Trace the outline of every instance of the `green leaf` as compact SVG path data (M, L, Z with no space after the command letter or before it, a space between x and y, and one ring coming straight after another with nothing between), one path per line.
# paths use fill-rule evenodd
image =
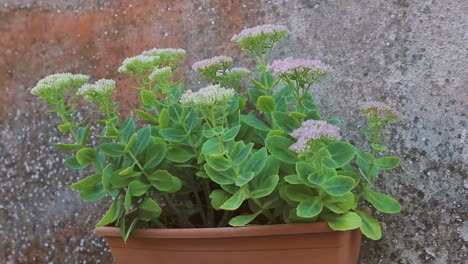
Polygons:
M327 148L332 158L336 164L336 167L341 167L347 164L354 158L355 154L355 150L354 146L348 143L339 141L331 144Z
M338 126L340 123L341 125L341 120L337 118L330 118L326 120L328 124L329 123L333 125Z
M205 157L206 160L209 165L214 169L221 172L226 170L232 167L232 165L229 160L227 160L224 156L224 154L212 154L214 155L209 155Z
M354 185L354 181L352 178L344 176L336 176L329 178L322 186L323 190L327 192L329 194L335 196L339 196L343 195L348 192L352 189Z
M295 129L299 127L300 127L300 123L295 118L291 117L286 113L285 112L274 111L272 114L273 123L278 127L285 131L285 132L290 133Z
M332 229L336 231L343 231L352 230L360 227L362 223L361 218L356 213L352 212L347 212L345 213L340 215L330 214L322 217L326 220L326 221L330 227Z
M112 186L116 187L117 188L122 188L127 187L130 183L141 175L141 172L134 172L127 175L119 175L119 172L117 171L112 172L111 181Z
M272 137L268 137L265 141L265 146L268 148L269 152L279 160L289 164L295 164L297 160L297 154L290 150L289 147L291 146L292 142L291 140L285 137L279 136L270 136Z
M151 114L142 110L136 109L134 109L134 111L141 120L151 122L155 124L158 124L158 119Z
M244 226L248 224L254 220L259 214L260 216L261 211L260 211L253 214L245 215L240 215L236 216L229 221L229 225L236 227Z
M134 168L134 167L136 163L133 163L133 164L126 168L122 170L118 173L119 175L124 176L130 175L134 173L135 173Z
M136 225L139 221L139 217L135 217L132 222L125 234L125 237L124 235L123 239L125 243L127 241L130 234L136 226Z
M254 144L252 143L245 145L243 141L239 141L235 143L234 142L230 156L233 161L235 165L239 165L243 163L250 153L252 149Z
M262 112L266 112L268 113L274 111L276 105L274 100L271 96L263 95L258 98L256 106Z
M315 153L315 156L319 159L322 164L329 168L336 168L337 166L336 162L333 160L331 155L327 148L323 147L319 149L318 153ZM322 165L318 166L321 167L321 166Z
M254 177L254 172L250 171L248 172L244 172L237 176L235 184L240 187L246 184L251 181Z
M253 172L255 176L256 175L263 169L266 163L267 153L267 151L265 147L263 147L255 152L247 161L244 165L241 166L241 172L244 173L249 172Z
M136 155L144 151L152 141L151 132L151 127L152 126L148 125L136 132L137 138L135 142L132 147L132 153Z
M273 156L267 156L265 165L260 173L252 179L249 183L249 197L254 199L264 197L272 193L275 189L279 181L279 176L278 176L280 164Z
M315 196L316 197L311 197L303 201L301 201L297 207L297 215L300 217L307 218L311 218L317 216L322 210L323 206L322 202L319 197Z
M89 136L91 125L92 124L89 124L85 127L79 127L78 130L77 135L79 143L82 146L84 146Z
M71 188L74 190L81 191L85 191L94 189L96 185L100 182L101 182L101 176L98 174L93 174L71 185Z
M231 197L220 207L223 210L230 210L230 211L238 209L242 204L245 199L247 198L245 193L242 189L240 190L239 190Z
M224 129L223 128L218 126L214 128L205 130L202 131L203 136L207 137L205 138L210 138L214 137L218 135L221 135L224 131Z
M124 208L126 212L129 212L131 208L132 204L132 196L130 191L128 189L125 195L124 202Z
M62 124L57 126L58 130L62 133L69 131L72 127L72 124L70 123L64 123L66 124Z
M70 151L75 150L81 148L81 145L77 144L64 144L56 143L58 144L53 144L54 146L55 147L63 151Z
M111 178L112 178L113 170L113 164L109 164L103 169L102 174L102 182L103 186L106 191L110 191L112 187Z
M323 197L323 203L325 207L326 207L335 213L343 213L353 208L355 199L354 195L352 192L348 192L340 196L325 195L325 197Z
M220 210L221 205L225 203L230 197L230 194L225 191L221 189L216 189L218 190L213 190L209 196L212 205L215 210Z
M146 184L139 180L135 180L130 183L128 187L128 190L132 196L138 197L141 196L146 193L150 186L149 184Z
M122 202L118 199L115 199L108 210L103 217L96 225L96 227L99 227L106 226L116 221L118 218L120 214Z
M337 175L336 170L331 168L323 167L322 166L321 171L317 171L311 174L307 177L307 181L304 182L309 183L310 183L321 186L322 185L323 185L326 180L331 178Z
M289 116L293 118L302 123L302 121L308 116L300 112L291 112L287 114L289 115L287 116Z
M76 158L79 164L83 165L88 164L94 161L96 157L97 154L95 149L91 148L83 148L76 153Z
M290 184L304 184L304 181L299 178L298 175L297 175L293 174L295 175L290 175L284 176L284 178L285 182L286 182Z
M204 167L206 173L210 179L216 183L221 184L219 185L234 184L235 182L236 176L232 169L228 169L228 170L221 173L214 169L208 164L205 164Z
M101 175L97 174L93 174L71 185L71 188L80 192L80 197L84 200L90 201L94 201L102 199L105 195L106 193L103 187L101 179Z
M271 90L273 87L275 83L275 79L272 74L268 71L263 71L260 77L260 82L267 90Z
M309 187L305 185L285 185L280 188L280 195L284 198L291 200L291 201L300 202L310 199L312 197L316 196L316 193Z
M259 89L267 91L268 90L264 85L252 78L250 80L254 86L258 88Z
M70 157L66 159L65 163L68 168L75 170L79 170L83 169L87 167L87 164L83 165L78 163L78 162L75 156L70 156Z
M170 160L171 161L180 163L184 163L195 157L194 153L180 146L176 145L171 145L167 150L166 155L166 159Z
M310 181L309 180L308 177L313 174L317 174L317 172L314 168L314 167L307 163L302 161L300 161L296 163L296 170L297 176L301 181L306 183ZM322 184L325 178L321 176L320 181L321 182L314 181L313 183L318 185Z
M161 129L159 132L162 137L168 141L173 142L182 142L187 136L187 135L183 129L169 128L164 128L165 129Z
M366 152L361 150L357 148L355 150L358 157L365 161L369 162L369 163L373 160L373 156L372 153Z
M180 179L174 176L167 171L165 170L159 170L149 175L148 179L153 186L160 191L165 192L171 192L169 193L175 192L181 189L182 187L182 183Z
M165 107L164 110L163 108L159 114L159 128L162 129L169 128L170 118L168 110Z
M238 134L241 127L241 125L237 125L225 131L222 135L222 140L226 142L234 139L237 135Z
M400 158L394 156L390 156L388 157L384 157L380 158L375 161L375 165L379 168L383 170L390 170L396 167L400 164Z
M198 113L193 110L192 110L190 111L189 111L185 118L185 125L187 129L187 133L191 133L196 126L199 125L200 121Z
M135 131L135 123L133 119L133 117L129 117L123 124L121 128L121 132L125 142L127 142L134 133Z
M150 221L160 216L162 212L162 210L155 200L151 199L153 198L148 198L139 205L138 210L138 214L142 221Z
M132 135L129 140L125 146L124 151L125 153L129 151L130 151L130 150L133 146L133 145L137 139L138 135L136 133Z
M367 237L370 239L375 240L379 240L382 236L382 232L381 227L377 219L359 210L354 211L360 216L362 223L360 228L362 233Z
M266 124L257 118L252 115L241 115L240 118L241 121L254 128L261 131L269 131L270 129Z
M375 166L370 167L370 162L365 160L360 157L357 158L357 163L363 176L367 177L370 176L373 178L377 176L378 172L378 168ZM369 175L364 174L366 173L369 173Z
M386 147L380 144L372 144L372 148L377 151L381 152L385 152L387 149Z
M155 94L147 90L141 90L140 97L141 102L143 106L151 106L155 104L156 102L156 98L157 98Z
M249 88L248 90L248 94L251 102L257 102L258 98L263 95L264 95L268 94L263 90L261 90L253 88Z
M378 210L384 213L398 213L401 211L401 207L399 203L393 198L387 195L380 193L372 191L372 190L367 189L364 193L363 198L369 202Z
M162 142L157 142L159 143L151 143L146 149L143 153L144 154L146 158L144 162L144 168L147 169L151 169L159 165L164 158L166 154L166 144Z
M221 147L217 138L213 138L208 140L202 145L202 148L201 153L205 155L219 154L223 152L222 151Z
M121 157L125 152L124 153L125 146L121 144L117 143L103 143L99 145L99 151L105 155L111 157Z

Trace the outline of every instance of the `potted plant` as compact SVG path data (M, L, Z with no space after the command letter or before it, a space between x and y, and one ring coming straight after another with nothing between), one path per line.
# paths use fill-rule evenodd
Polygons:
M339 130L337 118L323 119L315 102L312 89L332 68L316 60L289 58L270 62L273 47L289 33L284 26L264 25L243 30L231 40L256 61L256 69L235 68L230 57L220 56L197 62L192 67L209 85L196 91L186 90L174 74L185 53L183 49L153 49L125 60L118 71L134 78L142 108L133 110L139 120L132 116L123 121L117 110L118 104L111 99L116 86L113 80L102 79L90 85L87 75L65 73L51 75L39 81L30 93L43 99L61 119L58 131L71 134L72 143L54 144L60 149L71 152L65 163L71 169L89 172L88 176L71 186L84 200L95 201L105 198L111 201L109 208L97 225L96 233L106 237L117 263L139 262L178 263L189 261L204 263L248 261L252 263L357 263L362 233L374 241L381 237L381 226L366 210L361 210L361 200L365 200L377 210L386 213L399 213L400 205L394 198L373 190L373 184L380 171L393 169L399 165L399 157L381 156L386 150L382 143L385 125L397 118L396 112L381 102L367 102L361 110L368 117L367 128L363 130L369 142L370 150L361 149L344 140ZM95 110L84 118L77 114L80 98L95 105ZM90 130L96 135L90 141Z

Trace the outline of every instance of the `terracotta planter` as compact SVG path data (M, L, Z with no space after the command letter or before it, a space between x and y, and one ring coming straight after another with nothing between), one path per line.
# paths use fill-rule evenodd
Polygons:
M358 229L350 231L339 232L331 230L325 222L308 224L290 224L231 228L167 229L142 229L134 231L125 245L121 238L119 229L112 227L102 227L96 228L96 233L105 237L112 251L113 256L117 264L136 263L141 264L152 263L163 264L194 263L209 264L220 263L224 264L235 263L248 263L263 264L285 263L298 264L304 263L311 264L357 264L359 255L361 242L361 233Z

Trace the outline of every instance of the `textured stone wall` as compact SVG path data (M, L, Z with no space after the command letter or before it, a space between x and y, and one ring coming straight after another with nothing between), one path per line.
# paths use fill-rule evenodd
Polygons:
M135 102L135 94L127 88L130 83L115 71L123 59L153 47L175 47L187 49L188 54L182 71L188 71L187 86L192 87L199 85L188 68L195 60L225 53L249 63L228 40L243 28L269 22L288 26L293 33L275 52L276 58L286 56L316 58L334 66L333 74L315 92L325 116L342 118L344 135L359 145L363 138L357 131L364 120L358 115L358 104L368 99L384 100L402 113L399 123L391 128L390 149L403 159L401 168L381 177L377 188L392 195L404 205L400 215L377 215L383 221L384 237L379 241L363 241L361 263L461 263L467 259L468 223L467 205L468 195L466 130L468 107L468 2L461 0L379 0L226 1L205 0L201 1L145 0L135 1L75 0L2 0L0 6L0 193L0 263L111 263L111 256L104 242L93 234L93 226L100 217L105 204L82 203L68 186L83 175L64 169L61 163L66 155L55 151L48 145L61 139L55 129L56 119L47 117L44 105L29 94L29 89L41 78L50 73L68 71L88 74L95 78L117 78L119 90L115 98L122 102L122 112L126 113Z

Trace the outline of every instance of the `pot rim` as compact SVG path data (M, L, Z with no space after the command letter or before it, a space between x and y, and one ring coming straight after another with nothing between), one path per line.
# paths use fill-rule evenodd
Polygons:
M313 223L299 223L285 224L263 225L256 225L241 227L227 227L205 228L176 228L158 229L154 228L142 229L134 229L129 237L138 238L163 239L188 239L211 238L222 238L262 236L288 235L295 234L325 233L336 232L346 232L354 230L340 231L336 231L331 229L326 222L317 222ZM95 227L95 234L106 237L121 237L120 227ZM371 216L373 210L368 207L364 207L360 209Z
M319 222L315 223L278 224L274 225L264 225L241 227L200 228L158 229L134 229L130 237L139 238L150 238L173 239L187 239L210 238L240 237L263 236L294 234L323 233L336 232L330 228L326 222ZM120 230L118 227L96 227L95 233L102 236L113 237L121 237Z

